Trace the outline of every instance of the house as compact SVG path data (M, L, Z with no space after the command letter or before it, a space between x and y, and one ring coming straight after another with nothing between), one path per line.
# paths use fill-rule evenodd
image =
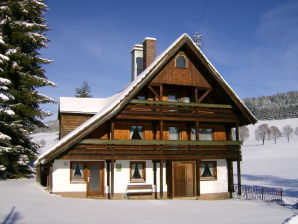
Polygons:
M237 163L238 184L241 184L240 174L241 146L239 139L239 127L245 125L256 123L256 119L201 51L187 34L183 34L160 55L156 58L156 38L145 38L142 45L135 45L131 52L132 58L132 82L118 93L108 98L60 98L59 116L60 126L60 140L55 146L39 156L35 163L37 170L37 180L48 188L51 193L71 197L93 197L114 199L145 198L165 199L180 198L210 199L215 198L230 198L233 191L234 182L233 177L233 163ZM232 138L232 128L236 129L236 140Z

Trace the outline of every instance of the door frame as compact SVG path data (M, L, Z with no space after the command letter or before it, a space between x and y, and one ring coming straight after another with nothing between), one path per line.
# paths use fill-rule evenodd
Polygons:
M172 182L171 180L172 188L172 198L178 197L177 198L181 197L179 198L186 197L195 197L196 195L196 180L197 182L196 177L196 161L190 160L192 161L172 161L172 170L171 168L172 176L171 174L172 178ZM193 196L176 196L175 193L175 182L174 184L175 176L174 178L175 173L174 168L175 170L175 164L179 164L180 163L188 163L192 164L193 170Z
M105 180L104 176L105 162L103 161L87 161L86 163L85 161L87 171L86 174L86 178L87 182L86 189L87 197L104 197L105 193L104 184L104 180ZM94 193L90 193L89 190L89 185L90 171L89 167L93 165L99 165L100 167L100 189L102 189L103 190L96 194Z

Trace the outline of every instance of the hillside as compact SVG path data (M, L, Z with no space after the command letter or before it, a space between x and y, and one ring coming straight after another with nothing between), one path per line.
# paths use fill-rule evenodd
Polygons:
M243 99L243 101L246 105L257 118L259 120L274 120L292 118L298 118L298 91L292 91L284 93L279 93L271 96L267 96L248 98Z

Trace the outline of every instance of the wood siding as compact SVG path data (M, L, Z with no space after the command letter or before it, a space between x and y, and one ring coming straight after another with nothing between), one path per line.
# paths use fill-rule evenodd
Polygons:
M60 114L60 138L64 137L66 135L80 125L93 116L94 115L76 114Z
M165 67L161 70L157 76L153 79L152 84L157 84L161 83L166 84L182 85L191 86L195 86L207 88L212 88L209 84L198 69L197 69L193 63L185 53L185 52L181 51L176 55L175 55ZM185 57L187 61L187 68L176 68L175 63L176 57L178 56L181 55L185 56Z

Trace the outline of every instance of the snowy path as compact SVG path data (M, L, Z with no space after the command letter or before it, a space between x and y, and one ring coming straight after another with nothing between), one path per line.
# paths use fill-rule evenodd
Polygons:
M18 180L0 181L0 222L7 224L27 223L31 224L38 223L115 223L127 223L131 224L136 223L164 223L179 224L187 222L192 223L217 224L221 223L238 224L280 224L293 215L294 211L278 205L272 204L266 204L262 202L235 200L210 201L178 200L165 200L161 201L157 200L137 201L117 201L65 198L51 195L47 193L33 180Z

